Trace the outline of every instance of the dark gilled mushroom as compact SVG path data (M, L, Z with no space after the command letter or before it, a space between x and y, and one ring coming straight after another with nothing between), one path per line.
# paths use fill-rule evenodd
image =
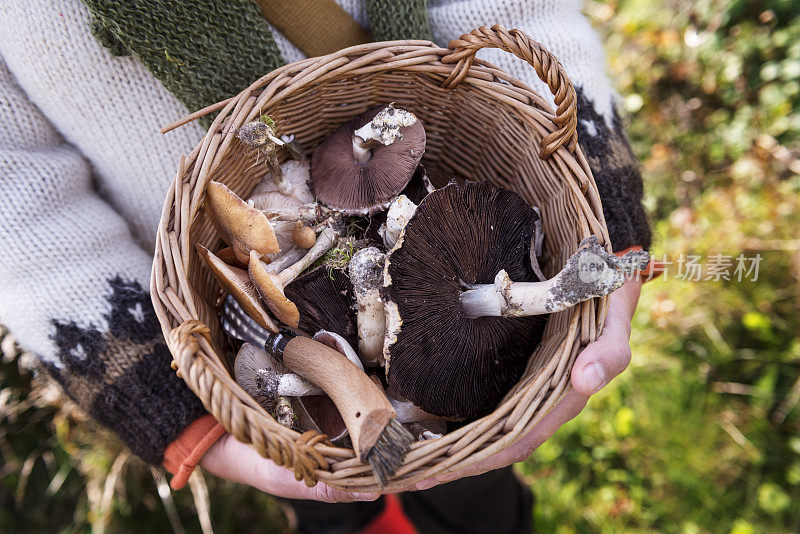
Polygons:
M422 202L400 236L397 246L387 257L384 278L386 305L386 341L384 349L389 385L399 393L430 414L448 417L475 417L488 412L521 376L533 347L540 341L546 318L539 316L510 319L494 317L469 318L462 309L460 297L465 286L493 281L497 272L503 269L515 280L537 282L530 261L530 246L537 214L517 194L482 183L468 182L462 186L452 183L428 195Z
M420 121L412 113L389 106L384 109L374 108L348 121L328 136L314 151L311 161L311 187L318 200L324 204L349 215L366 215L386 208L389 202L402 191L414 174L425 147L425 131Z
M328 267L321 265L301 275L285 287L285 296L295 304L299 312L299 329L310 334L323 329L340 335L353 347L358 345L358 337L355 314L351 306L353 296L348 277L341 269Z
M490 411L520 376L532 350L541 338L545 315L609 293L621 286L626 275L644 267L650 259L646 252L631 252L619 259L600 246L594 236L585 239L562 271L550 280L538 281L532 262L531 248L535 243L538 214L515 193L483 183L468 182L462 186L453 183L427 196L401 233L395 248L387 256L384 278L388 332L384 348L390 385L425 411L447 417L475 417Z
M328 225L322 231L314 246L305 253L301 259L280 271L263 262L257 254L251 253L248 265L249 274L259 294L269 308L281 322L293 328L297 328L299 324L299 312L295 304L284 295L284 287L298 277L301 273L329 250L338 239L339 231Z

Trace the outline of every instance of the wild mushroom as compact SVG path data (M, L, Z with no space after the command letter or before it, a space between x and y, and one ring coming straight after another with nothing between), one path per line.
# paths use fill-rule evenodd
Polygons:
M348 121L328 136L314 151L311 162L311 188L320 202L349 215L366 215L384 209L393 198L402 191L412 177L425 148L425 131L420 122L412 113L389 106L383 109L375 108Z
M299 329L310 334L322 330L333 332L341 336L351 345L358 346L358 336L355 313L351 305L353 293L348 276L342 269L320 265L304 273L285 287L285 296L296 305L299 313Z
M197 244L196 248L200 257L230 296L238 302L246 313L260 326L274 332L277 331L277 326L262 305L258 295L247 271L228 265L202 245Z
M316 232L308 224L298 220L295 224L293 229L292 238L295 244L301 248L308 249L312 247L316 240Z
M390 203L385 224L378 230L388 251L394 247L401 232L413 215L418 206L410 200L406 196L401 194Z
M281 322L293 328L297 328L299 323L299 312L295 304L284 295L284 287L296 278L303 271L328 251L334 244L338 237L338 232L328 225L321 233L313 247L297 262L279 272L274 272L263 262L258 254L251 253L249 264L249 274L258 292L269 308Z
M618 260L590 238L584 241L563 272L548 281L539 281L533 270L530 253L538 214L515 193L483 183L466 182L463 186L453 183L426 196L404 229L394 249L387 256L384 280L387 336L384 348L390 387L429 413L450 417L475 417L490 411L522 373L532 350L541 337L546 316L532 313L550 313L617 289L624 280L624 274L646 264L646 254L636 253Z
M286 144L277 136L273 127L274 123L270 120L266 121L256 121L245 124L237 130L237 137L245 143L258 149L265 158L270 177L278 192L288 197L294 197L300 200L303 195L308 193L304 183L301 187L296 187L292 180L287 179L277 157L277 147ZM285 164L293 163L294 168L301 169L307 176L307 165L296 161L292 161Z
M223 239L233 250L238 261L248 263L251 249L261 255L279 252L279 246L271 224L264 214L250 206L224 185L218 182L210 181L206 189L206 208L212 222Z
M460 297L462 308L467 317L497 316L502 317L521 317L552 313L564 310L586 300L608 294L621 287L628 275L645 267L649 261L649 255L643 251L632 251L621 257L617 257L598 244L596 236L590 236L580 243L578 251L569 258L564 268L551 279L538 282L513 282L505 270L499 270L492 284L470 284Z
M365 365L380 365L384 362L382 353L385 331L385 319L384 306L380 296L380 289L383 283L383 271L385 255L375 247L368 247L360 250L353 255L349 263L348 271L357 303L357 319L359 343L359 353Z
M288 195L282 192L272 179L272 173L258 184L251 194L248 203L259 210L266 210L276 208L284 208L295 207L315 201L308 188L307 183L309 179L309 163L289 160L280 165L283 181L289 184L294 194Z
M504 269L515 281L538 281L530 265L529 251L537 214L515 193L483 183L466 182L463 186L452 183L427 195L405 227L396 246L387 256L384 278L384 296L386 300L386 339L384 347L389 385L398 393L429 413L449 417L471 418L489 412L523 372L530 354L541 338L546 318L541 316L508 319L493 317L468 318L462 309L460 297L466 285L491 282L499 270Z

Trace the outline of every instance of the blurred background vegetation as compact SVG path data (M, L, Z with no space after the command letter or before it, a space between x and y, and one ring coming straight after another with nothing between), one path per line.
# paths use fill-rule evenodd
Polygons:
M666 277L646 285L635 321L632 341L634 357L630 369L594 399L580 417L568 424L518 468L536 492L535 524L541 532L643 531L752 533L797 531L800 526L800 241L800 20L796 0L620 0L587 2L586 12L604 35L611 72L622 95L632 144L643 164L648 208L655 227L654 255L671 263ZM92 424L28 371L30 355L16 355L10 336L4 336L0 374L0 531L211 532L245 532L286 531L284 514L270 497L197 473L187 490L170 494L163 477L128 455L113 437ZM734 259L761 255L757 279L688 281L677 278L681 256L696 255L706 264L717 254Z

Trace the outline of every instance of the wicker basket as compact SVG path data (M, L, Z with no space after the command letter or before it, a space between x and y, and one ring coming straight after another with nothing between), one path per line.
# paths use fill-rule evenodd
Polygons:
M311 433L301 434L280 425L235 383L231 376L233 344L221 330L215 309L221 296L220 287L195 253L195 242L217 251L223 245L203 209L204 191L209 180L221 181L245 199L265 173L265 165L254 165L254 154L235 138L235 129L265 113L276 118L280 133L294 133L305 148L312 149L335 127L370 107L391 102L416 114L426 127L427 145L423 162L434 185L441 186L451 179L485 179L514 190L542 212L549 259L543 269L548 277L557 272L582 239L594 233L608 247L608 237L597 189L585 158L576 143L576 99L574 90L557 59L521 31L482 27L451 42L448 50L427 41L397 41L359 45L332 54L291 63L266 75L233 98L196 113L164 129L170 129L211 111L222 109L201 143L180 161L178 172L166 199L158 232L151 287L155 308L179 374L230 434L279 464L290 468L310 486L319 481L347 490L369 491L379 488L368 466L359 463L352 450L325 445L321 436ZM513 444L549 411L568 387L571 366L579 350L599 334L607 309L607 298L598 298L552 316L522 379L506 396L494 412L438 439L415 443L387 490L405 491L427 477L471 465ZM555 95L556 113L532 89L490 64L475 59L475 52L484 47L500 48L527 61Z

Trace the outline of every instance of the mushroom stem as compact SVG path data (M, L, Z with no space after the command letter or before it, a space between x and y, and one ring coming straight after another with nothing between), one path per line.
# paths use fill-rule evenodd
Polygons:
M353 132L353 155L356 162L365 163L371 159L373 148L382 145L386 146L403 137L399 128L414 125L417 120L416 115L401 109L396 109L390 104L382 110L368 123Z
M364 363L368 365L383 365L383 346L385 334L385 315L384 306L380 296L380 289L383 284L383 272L385 257L376 247L367 247L356 252L351 259L348 268L349 274L357 301L357 323L359 338L359 352Z
M298 194L295 188L289 181L285 179L279 160L278 161L276 146L271 146L273 147L262 149L262 152L266 160L266 164L271 178L280 193L287 196L296 198Z
M278 257L264 268L271 273L278 273L303 258L307 251L299 247L294 247Z
M277 147L287 144L275 135L276 133L272 126L262 121L253 121L242 126L237 132L237 137L244 142L249 145L259 149L260 153L265 157L267 166L270 176L280 193L292 197L297 197L297 192L292 184L288 181L285 178L277 156Z
M338 237L338 233L328 225L320 234L317 238L315 243L301 259L289 267L279 272L278 277L283 287L292 281L304 270L327 252L334 244Z
M294 424L295 415L289 398L281 396L279 397L275 411L275 417L279 424L288 428L292 428Z
M399 195L390 205L387 214L387 219L385 225L379 231L383 238L387 250L391 250L396 243L403 229L416 211L417 205L410 200L406 195Z
M598 244L596 236L591 236L581 242L579 250L569 258L564 268L553 278L540 282L512 282L505 270L498 271L493 284L472 285L460 295L462 308L467 317L473 318L485 316L520 317L558 312L595 297L606 295L621 287L627 276L646 267L650 257L645 251L632 251L619 258Z
M261 209L260 211L271 221L279 220L284 221L311 220L321 218L331 215L333 212L328 208L315 203L309 203L294 207Z

